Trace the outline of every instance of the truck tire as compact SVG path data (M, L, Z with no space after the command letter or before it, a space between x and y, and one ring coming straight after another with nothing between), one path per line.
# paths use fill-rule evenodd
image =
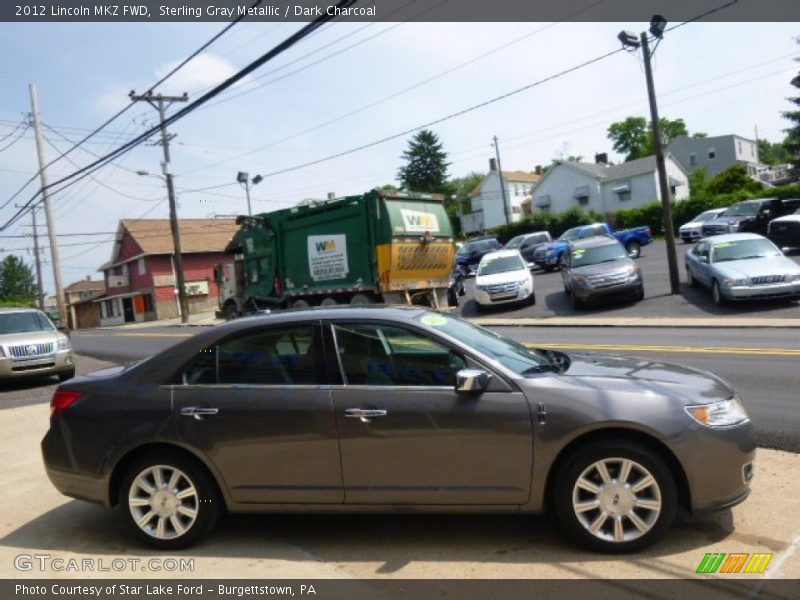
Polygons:
M237 306L234 302L230 302L224 305L223 311L224 317L226 321L229 321L235 319L240 316L239 311Z
M639 242L634 240L630 240L626 245L626 249L629 258L639 258L641 254L641 246Z
M350 300L350 305L364 305L373 304L375 301L372 296L367 294L357 293Z
M320 302L320 306L333 306L338 305L338 301L335 298L331 297L326 297Z
M311 306L311 304L306 300L301 298L294 300L291 304L291 308L299 309L302 308L307 308Z

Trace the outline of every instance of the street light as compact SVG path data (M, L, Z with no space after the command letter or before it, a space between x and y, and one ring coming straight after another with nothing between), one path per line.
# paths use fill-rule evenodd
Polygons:
M678 294L680 290L679 272L676 252L671 200L669 184L666 168L661 127L654 86L651 63L651 54L647 32L641 32L638 42L634 33L627 31L623 31L618 34L618 38L624 47L635 49L642 47L650 109L652 128L659 182L665 232L670 281L671 294ZM655 15L651 20L649 32L657 39L661 40L667 24L666 19L660 15Z
M264 177L257 175L250 180L249 177L249 173L245 172L239 171L236 178L237 182L244 186L246 193L248 211L248 215L252 216L250 193L250 185L256 185L262 181Z

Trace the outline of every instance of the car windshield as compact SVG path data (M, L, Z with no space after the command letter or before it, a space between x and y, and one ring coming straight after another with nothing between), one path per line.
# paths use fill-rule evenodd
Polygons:
M460 319L449 316L431 312L426 312L415 318L422 323L436 329L485 355L493 358L507 368L520 375L531 375L545 371L553 371L558 369L545 354L483 328Z
M489 275L512 271L516 271L526 269L526 265L520 256L510 255L494 257L492 256L486 257L481 261L478 272L478 276Z
M480 240L482 241L477 241L466 243L457 251L457 255L468 255L474 251L479 251L488 248L490 244L490 240Z
M777 256L782 256L782 252L779 249L766 239L748 239L744 240L717 243L713 246L712 255L712 262L716 263L728 261Z
M755 215L758 211L759 205L756 203L743 203L741 204L736 204L725 211L721 216L750 216Z
M55 328L40 312L24 312L0 314L0 334L7 334L31 332L44 331L51 331Z
M521 235L513 238L507 243L505 247L510 249L514 249L519 247L525 239L525 235Z
M693 222L705 222L711 220L716 217L718 213L714 211L708 211L703 213L702 213L695 218Z
M577 239L581 228L572 228L563 233L558 239L561 241L566 241L570 240Z
M587 248L577 248L572 251L572 266L577 267L615 261L622 260L627 258L627 253L620 243Z

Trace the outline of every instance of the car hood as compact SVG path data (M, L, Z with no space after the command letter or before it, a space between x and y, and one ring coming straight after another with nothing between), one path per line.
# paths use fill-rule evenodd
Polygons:
M796 273L800 273L800 265L784 256L769 257L730 261L719 262L712 265L715 271L724 277L728 277L734 279L746 277L754 277L776 275L783 275Z
M540 245L537 249L540 253L542 251L555 250L560 250L567 247L569 242L565 241L553 241L553 242Z
M48 341L53 341L65 336L58 331L53 330L49 331L41 331L14 333L0 335L0 344L5 345L19 345L29 343Z
M515 282L526 280L529 276L529 271L523 269L488 275L477 275L475 281L475 285L491 285Z
M703 222L697 222L693 221L684 224L680 226L681 230L685 229L689 229L700 228L705 223Z
M800 222L800 215L795 214L787 215L773 219L770 224L774 223L787 222Z
M606 354L577 353L568 355L571 361L569 367L562 375L568 379L575 379L577 383L599 388L606 391L638 393L647 396L671 397L684 402L688 405L711 403L730 398L734 393L733 389L722 379L710 373L687 367L670 363Z
M636 264L630 259L625 258L612 262L600 263L571 268L569 272L572 275L582 275L586 276L615 274L623 271L627 271Z
M706 224L713 225L726 224L751 219L755 216L751 215L742 215L740 216L721 216L706 222Z

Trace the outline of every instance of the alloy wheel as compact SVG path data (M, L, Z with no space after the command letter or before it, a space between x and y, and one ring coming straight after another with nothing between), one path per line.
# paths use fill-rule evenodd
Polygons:
M140 472L133 480L129 488L128 503L133 520L140 529L151 537L161 540L169 540L179 538L188 532L196 522L199 510L199 496L196 486L184 472L172 466L166 465L153 465Z
M632 541L641 538L655 526L662 511L662 493L657 481L651 472L636 461L626 458L604 458L593 463L582 472L575 482L572 493L572 507L578 521L588 533L603 541L619 543Z

